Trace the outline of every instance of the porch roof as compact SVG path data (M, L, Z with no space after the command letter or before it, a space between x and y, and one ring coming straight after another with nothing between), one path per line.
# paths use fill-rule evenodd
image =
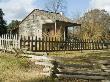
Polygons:
M71 26L69 27L74 26L81 26L81 24L68 22L56 20L56 22L66 23L64 24L67 26Z
M68 22L56 20L55 22L50 22L44 24L54 24L56 22L57 24L59 22L65 24L65 26L71 27L72 26L81 26L81 24Z

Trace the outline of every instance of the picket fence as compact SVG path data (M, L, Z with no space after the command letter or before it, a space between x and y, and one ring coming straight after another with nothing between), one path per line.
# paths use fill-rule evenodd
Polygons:
M0 49L6 51L13 51L14 47L15 49L19 48L20 50L20 39L17 34L4 34L0 36Z

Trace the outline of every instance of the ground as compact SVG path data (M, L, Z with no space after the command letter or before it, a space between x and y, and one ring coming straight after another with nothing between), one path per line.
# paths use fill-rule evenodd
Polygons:
M40 72L38 67L34 65L34 63L29 60L27 59L29 58L21 57L15 57L15 55L13 54L6 53L8 54L4 53L2 53L0 56L0 82L36 82L36 80L37 80L41 77L39 73Z
M5 53L1 53L0 58L0 82L52 82L54 81L50 81L52 80L48 78L48 79L43 76L40 75L40 71L41 72L43 67L41 66L37 66L31 61L27 58L25 57L16 57L15 54ZM79 52L81 51L65 52L55 52L47 54L51 57L52 57L56 58L59 61L66 64L74 64L72 63L79 64L89 64L88 59L89 61L93 59L97 60L97 61L101 59L102 60L106 60L110 58L110 50L104 50L100 51L87 51ZM62 82L75 82L75 81L64 80L63 78ZM79 81L76 82L87 82L88 81L84 81L81 80Z

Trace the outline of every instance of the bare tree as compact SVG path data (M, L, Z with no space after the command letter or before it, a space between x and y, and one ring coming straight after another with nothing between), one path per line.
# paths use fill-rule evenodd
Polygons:
M66 8L65 1L66 0L48 0L48 1L45 5L46 10L50 11L51 12L56 12L54 13L63 12L64 13Z

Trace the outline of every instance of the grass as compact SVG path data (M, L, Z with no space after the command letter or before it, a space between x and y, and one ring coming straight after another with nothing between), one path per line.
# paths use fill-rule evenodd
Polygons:
M110 50L106 51L102 50L99 50L95 51L85 51L81 52L77 51L69 52L70 51L66 52L55 52L57 53L53 52L55 53L51 53L48 55L54 58L59 62L65 64L73 64L88 65L93 65L94 60L95 61L104 60L109 60L110 58ZM96 64L95 67L91 68L92 69L89 68L88 70L93 70L100 69L100 67L98 63L94 63ZM84 69L86 70L88 69Z
M88 58L93 58L93 57L100 58L100 57L108 57L109 58L110 57L110 50L107 51L104 51L104 50L94 50L94 51L90 51L90 50L82 51L82 52L81 51L51 52L51 53L49 53L49 55L50 57L55 57L55 58L57 57L63 59L67 61L67 60L70 60L70 61L73 60L74 61L73 59L77 59L79 61L79 60L84 60ZM75 60L75 61L77 61ZM78 59L79 59L79 60Z
M40 66L35 66L35 64L27 58L21 57L19 58L14 56L14 54L7 54L3 53L1 54L0 55L0 82L54 82L51 78L47 78L41 75L40 72L42 71L42 67ZM89 64L88 59L92 59L101 60L99 59L103 60L108 59L110 58L110 51L83 51L82 53L78 51L71 52L67 51L69 52L59 52L49 53L49 56L58 58L60 61L66 64ZM75 81L68 79L61 79L60 82L75 82ZM82 80L80 81L80 80L76 82L83 82ZM59 81L54 81L57 82Z
M11 54L1 54L0 57L0 82L21 82L26 80L29 82L32 82L27 80L31 80L39 79L41 77L39 73L39 69L34 65L33 66L33 62L29 61L27 58L23 58L22 56L22 58L18 58L14 56Z
M43 67L41 66L37 66L33 63L35 62L30 61L28 58L24 57L16 57L14 56L16 55L7 53L4 53L0 54L0 82L54 82L54 80L52 80L49 76L48 78L44 76L43 76L40 74L42 70Z

